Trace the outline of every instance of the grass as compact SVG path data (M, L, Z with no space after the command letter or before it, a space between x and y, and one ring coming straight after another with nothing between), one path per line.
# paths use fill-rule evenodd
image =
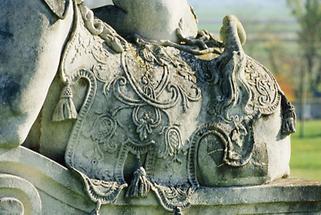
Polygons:
M290 162L291 170L291 177L301 178L308 179L312 179L321 181L321 120L318 121L315 120L311 121L306 121L304 124L304 137L300 138L299 130L301 126L299 122L297 128L297 133L292 136L292 143L291 164Z

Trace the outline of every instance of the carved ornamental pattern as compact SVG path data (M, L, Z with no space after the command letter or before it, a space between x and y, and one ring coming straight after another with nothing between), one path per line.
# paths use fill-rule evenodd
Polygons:
M253 176L252 184L264 183L267 170L267 153L265 144L256 144L254 128L257 119L274 113L280 105L281 92L273 76L264 67L248 56L241 50L234 51L226 48L221 56L211 61L205 61L195 58L193 62L185 59L186 53L176 48L163 46L156 43L141 40L135 44L129 44L106 24L94 18L91 11L82 4L75 6L76 10L74 27L64 53L61 66L62 78L66 86L61 98L70 108L70 113L67 118L76 118L67 148L65 157L67 165L82 178L89 196L97 205L97 214L101 204L112 204L124 189L127 197L145 197L151 190L155 193L164 209L178 214L189 205L189 200L194 190L203 185L212 186L224 185L225 176L240 175L239 184L246 184L249 176ZM86 80L87 95L78 114L72 104L73 85L81 79ZM206 174L205 170L212 171L209 184L201 177ZM202 73L208 73L210 78L202 80ZM287 110L290 105L282 107ZM64 117L53 117L59 120Z

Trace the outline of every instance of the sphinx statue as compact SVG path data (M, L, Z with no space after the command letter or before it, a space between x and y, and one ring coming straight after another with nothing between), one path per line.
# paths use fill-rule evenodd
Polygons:
M233 15L223 18L220 39L205 30L198 30L196 14L186 1L154 0L113 0L114 4L92 10L88 8L82 0L32 0L25 3L21 19L8 14L18 3L13 0L2 3L0 27L9 26L1 42L1 96L0 165L4 175L3 183L12 180L20 181L33 191L31 199L36 199L37 204L15 196L2 202L14 201L11 210L25 210L27 214L52 214L53 210L60 214L125 214L129 207L149 200L152 193L162 208L175 214L181 214L191 206L206 204L206 194L215 196L213 189L241 186L247 187L271 182L289 176L290 142L289 135L295 131L295 114L293 105L289 102L269 70L244 52L243 47L246 42L246 33L240 21ZM29 25L22 20L24 16L30 15L33 11ZM158 210L149 214L164 214ZM122 205L117 209L107 206ZM45 205L41 209L37 205Z

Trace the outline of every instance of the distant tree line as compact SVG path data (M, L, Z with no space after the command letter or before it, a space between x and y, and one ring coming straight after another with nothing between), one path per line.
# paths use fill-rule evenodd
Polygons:
M301 77L305 82L307 91L311 94L308 96L315 97L321 97L321 0L287 0L288 5L292 11L292 13L301 27L298 33L298 40L300 47L300 56L302 60L300 60L301 64L300 66L303 74Z

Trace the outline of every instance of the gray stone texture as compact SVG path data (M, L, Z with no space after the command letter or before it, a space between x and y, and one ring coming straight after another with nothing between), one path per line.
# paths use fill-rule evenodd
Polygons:
M114 1L114 5L95 10L102 20L95 18L93 12L80 1L32 0L22 3L4 0L0 9L0 99L0 173L0 210L19 214L165 214L170 212L176 214L216 214L315 213L320 212L321 184L312 182L285 180L264 184L289 175L290 143L289 135L295 131L295 120L294 107L289 103L270 71L243 51L246 40L246 33L238 19L233 16L226 16L223 21L220 41L205 31L198 31L194 14L185 0L178 1L160 0ZM134 38L130 44L120 34Z
M35 0L23 2L16 0L3 0L0 4L0 28L1 32L0 39L0 108L0 144L7 146L16 146L22 143L28 134L32 125L40 111L47 94L50 85L57 72L62 50L71 26L73 16L72 5L69 6L67 14L64 20L57 20L56 16L52 13L42 0Z
M19 147L15 149L0 149L0 171L14 176L10 176L0 177L0 196L4 196L8 195L8 183L2 179L10 180L10 187L15 188L10 190L11 196L17 196L17 193L26 192L35 208L35 211L39 210L39 206L41 206L41 214L88 214L95 206L83 191L83 187L78 178L67 169L57 163L30 150L23 147ZM193 195L192 206L184 211L185 214L192 215L201 213L208 214L308 214L321 214L321 184L318 182L295 179L281 179L269 184L257 186L250 186L219 188L201 188ZM158 202L154 194L150 193L147 198L133 199L126 199L122 193L119 199L112 205L106 205L101 208L101 214L152 214L159 215L171 214L160 207ZM28 188L32 183L39 193L37 196ZM15 198L21 200L21 193ZM27 187L19 182L27 183ZM41 199L41 203L39 203L38 195ZM36 213L24 213L28 215ZM17 191L20 189L24 191Z
M99 8L95 10L95 14L104 21L106 22L116 29L121 35L132 35L137 34L147 39L160 40L165 40L178 41L176 30L180 25L183 30L183 34L187 37L195 37L197 34L197 21L195 15L186 0L178 0L174 1L170 0L113 0L114 6L111 5Z

